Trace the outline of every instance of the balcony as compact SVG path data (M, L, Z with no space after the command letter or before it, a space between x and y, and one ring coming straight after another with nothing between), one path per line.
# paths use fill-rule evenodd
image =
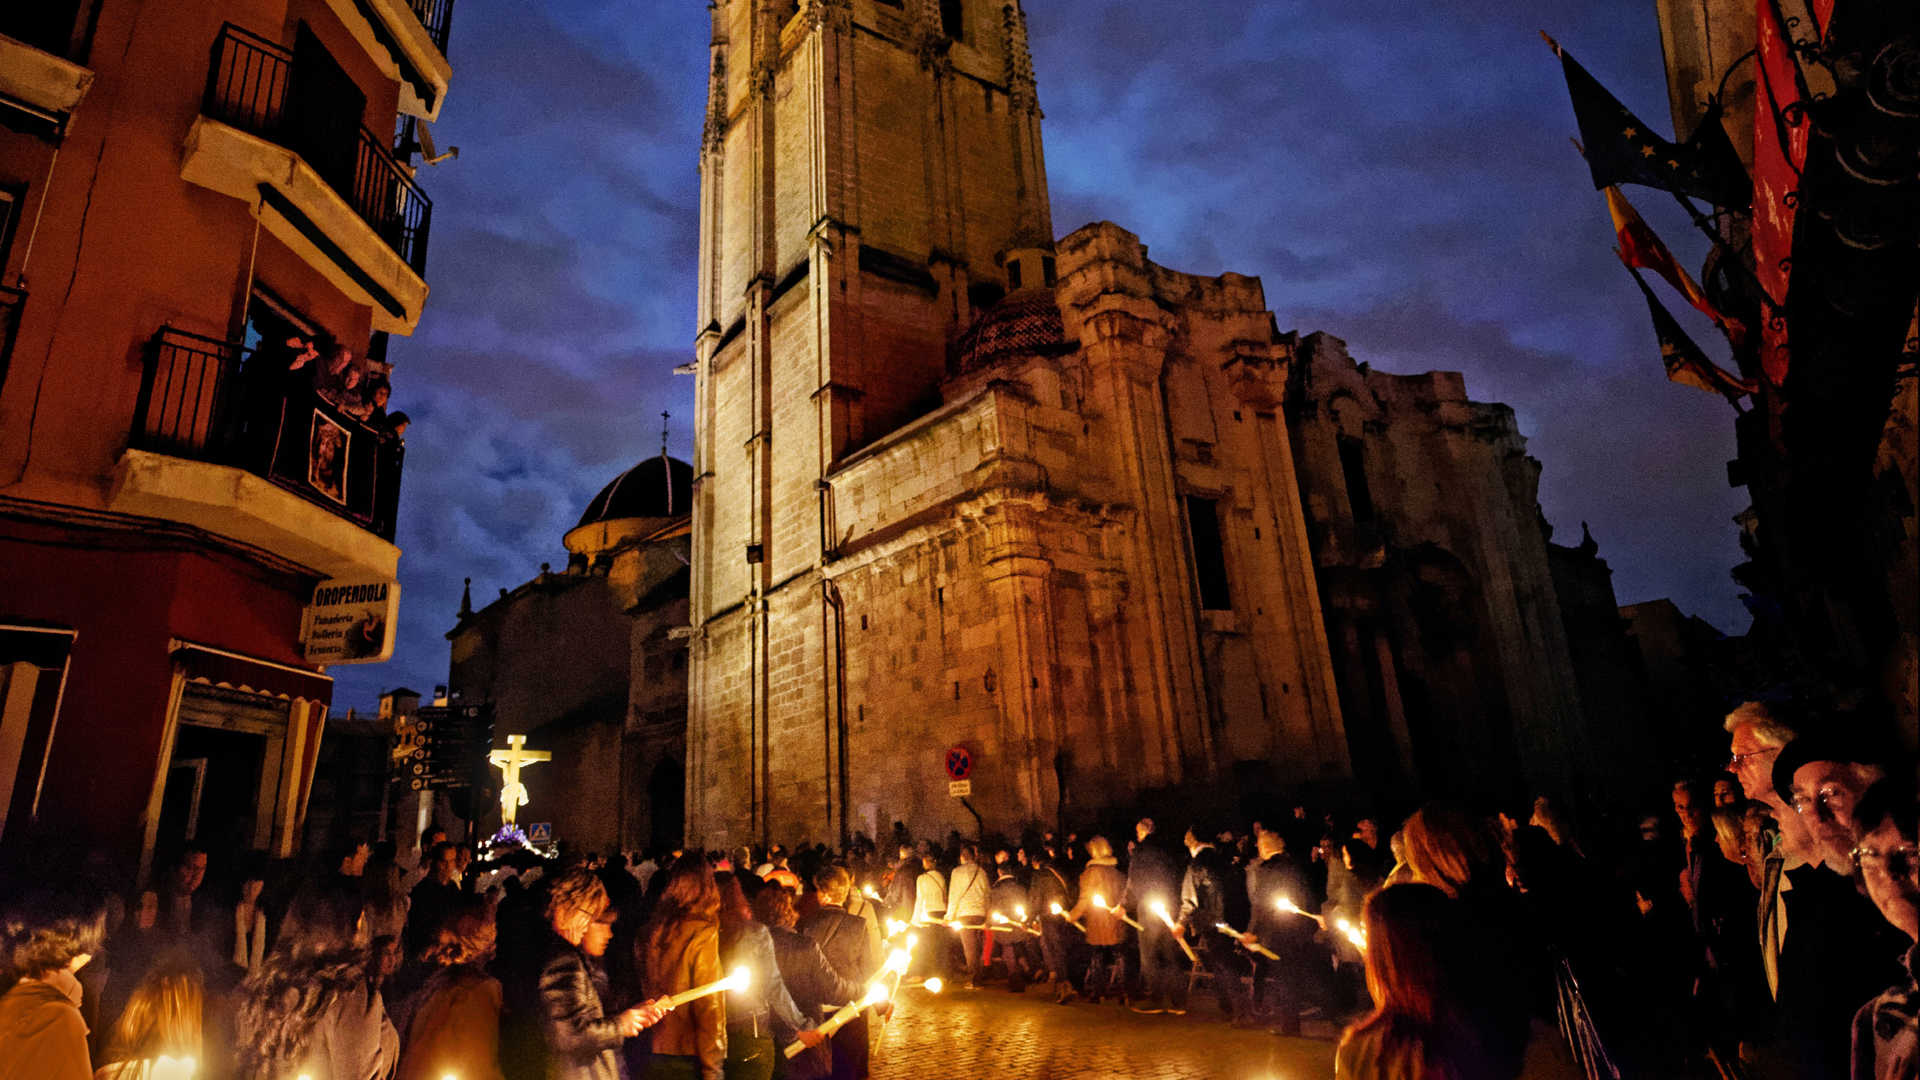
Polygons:
M75 41L79 10L78 0L40 0L36 3L8 5L0 13L0 124L57 142L64 134L66 123L94 80L94 73L71 58L85 54Z
M437 120L452 73L446 56L453 0L326 0L341 21L384 75L400 84L399 111L429 121Z
M388 432L345 413L311 389L307 371L281 371L278 359L260 362L239 344L168 328L159 331L149 345L127 451L115 473L110 505L115 510L181 521L266 549L332 577L392 577L399 551L392 543L405 445Z
M257 206L267 227L349 296L374 308L374 328L410 334L427 293L423 275L433 205L384 140L360 124L365 99L324 52L315 52L296 64L294 52L228 23L213 45L202 112L187 136L181 177Z

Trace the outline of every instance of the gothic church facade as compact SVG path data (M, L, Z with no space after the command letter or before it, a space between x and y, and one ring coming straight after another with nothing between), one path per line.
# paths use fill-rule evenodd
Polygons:
M1424 757L1368 693L1350 652L1386 639L1330 641L1314 555L1332 533L1309 519L1301 493L1348 488L1299 476L1287 402L1300 339L1281 332L1257 278L1190 275L1155 265L1137 236L1103 222L1054 240L1024 11L1005 0L715 0L704 146L687 746L688 833L708 843L882 836L899 820L919 835L1092 820L1144 797L1339 786L1355 776L1343 699L1370 713L1365 737L1399 744L1361 748L1393 776ZM1517 706L1502 714L1500 762L1545 785L1571 773L1552 731L1583 722L1537 531L1540 559L1520 562L1529 611L1487 616L1488 634L1529 635L1477 669ZM1502 504L1476 519L1533 524L1539 513L1529 483L1494 476L1470 490ZM943 756L964 746L974 762L969 799L950 797ZM1505 578L1472 594L1494 608L1514 595ZM1522 441L1502 430L1491 469Z

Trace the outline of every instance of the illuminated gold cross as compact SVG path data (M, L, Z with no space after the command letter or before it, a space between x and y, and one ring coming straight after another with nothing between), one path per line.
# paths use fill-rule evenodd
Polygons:
M503 824L515 824L518 808L528 803L526 788L519 780L522 766L551 761L551 754L546 751L526 750L526 735L515 734L507 736L508 749L489 751L490 764L503 770L503 784L500 794L501 811Z

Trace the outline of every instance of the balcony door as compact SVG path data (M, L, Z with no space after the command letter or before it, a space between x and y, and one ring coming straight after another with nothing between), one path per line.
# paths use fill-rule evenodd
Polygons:
M367 98L309 27L304 21L299 28L285 114L291 145L338 192L348 199L353 191L361 125Z

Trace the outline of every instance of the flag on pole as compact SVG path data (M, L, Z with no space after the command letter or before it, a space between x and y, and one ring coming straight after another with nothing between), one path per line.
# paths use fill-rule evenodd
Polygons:
M1752 202L1752 185L1721 124L1718 105L1711 107L1689 140L1678 145L1654 133L1552 38L1542 35L1560 58L1595 188L1630 182L1705 199L1714 205L1737 210L1746 210Z
M1755 392L1757 388L1751 381L1740 379L1715 365L1685 332L1667 309L1659 301L1625 253L1621 252L1621 257L1646 299L1659 343L1663 365L1670 381L1723 395L1730 401Z
M1658 236L1644 221L1616 186L1607 186L1605 190L1609 211L1616 234L1620 257L1628 266L1649 269L1661 275L1697 309L1712 319L1733 344L1740 345L1746 336L1745 325L1720 313L1696 281L1689 275Z

